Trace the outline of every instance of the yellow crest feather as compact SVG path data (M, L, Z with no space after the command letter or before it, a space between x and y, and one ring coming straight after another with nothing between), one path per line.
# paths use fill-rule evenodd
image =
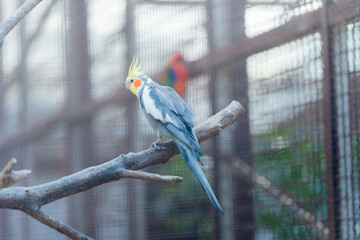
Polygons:
M133 59L133 60L129 68L129 70L128 75L126 79L128 82L130 78L137 75L142 74L144 73L139 69L141 69L141 65L138 60L138 58L136 55Z

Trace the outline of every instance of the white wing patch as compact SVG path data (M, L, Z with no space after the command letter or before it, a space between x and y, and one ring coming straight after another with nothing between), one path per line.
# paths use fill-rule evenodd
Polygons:
M145 111L149 114L156 119L164 122L168 122L174 124L175 126L177 125L173 122L167 112L165 115L165 118L163 118L161 111L156 107L155 100L151 97L150 93L150 89L148 85L147 87L145 84L144 89L142 94L142 98Z

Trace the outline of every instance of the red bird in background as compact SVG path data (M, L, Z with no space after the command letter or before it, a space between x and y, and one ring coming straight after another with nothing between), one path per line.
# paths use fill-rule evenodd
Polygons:
M166 75L165 84L171 87L183 98L184 98L186 90L187 81L189 76L188 72L183 55L180 53L176 53L171 59L167 69Z

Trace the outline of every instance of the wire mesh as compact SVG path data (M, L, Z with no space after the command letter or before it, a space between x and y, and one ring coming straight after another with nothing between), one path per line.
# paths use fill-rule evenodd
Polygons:
M341 238L352 239L358 238L360 233L358 228L359 220L358 206L359 196L358 190L359 184L358 166L359 156L359 65L359 43L358 39L359 33L359 21L356 19L338 26L334 30L334 52L337 60L340 64L335 67L336 101L337 114L336 117L336 122L338 130L338 158L340 163L338 175L340 188L340 193L338 197L339 204L342 210L339 220L341 231Z
M326 180L324 146L324 128L322 114L322 80L321 37L316 33L249 57L247 63L248 68L249 90L250 125L252 137L253 166L264 176L283 189L295 199L321 219L326 220ZM316 236L287 212L275 201L261 191L255 190L254 195L256 221L259 225L260 235L272 236L276 239L310 239ZM259 68L265 70L259 72Z
M106 184L86 192L57 201L44 207L45 212L96 239L321 239L314 227L293 211L261 185L242 174L236 167L239 160L246 162L256 174L269 180L276 187L323 224L329 233L329 239L356 239L360 237L359 182L360 135L360 38L359 1L281 0L264 1L210 0L169 0L67 1L48 0L36 7L6 38L0 54L0 162L2 167L12 157L18 158L20 168L30 168L33 173L21 185L30 186L52 181L90 166L101 164L123 153L142 151L150 146L157 137L143 115L135 96L125 91L124 82L132 56L138 54L143 64L143 70L157 82L164 83L164 73L174 53L181 52L186 60L189 73L185 99L194 113L196 124L201 122L234 100L240 101L247 111L234 125L223 131L220 136L201 144L203 169L225 212L223 216L216 213L206 195L180 155L164 165L151 167L145 170L166 175L180 175L185 179L177 185L129 180ZM66 239L62 235L19 212L0 209L0 239ZM0 18L4 21L23 1L0 1Z

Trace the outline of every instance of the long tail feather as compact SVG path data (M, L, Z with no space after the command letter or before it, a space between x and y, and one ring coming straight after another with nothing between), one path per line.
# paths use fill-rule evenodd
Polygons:
M180 151L184 157L189 167L193 172L204 189L216 210L216 211L220 211L223 215L224 213L216 197L201 168L198 163L198 161L194 152L194 151L184 144L178 141L175 141Z

